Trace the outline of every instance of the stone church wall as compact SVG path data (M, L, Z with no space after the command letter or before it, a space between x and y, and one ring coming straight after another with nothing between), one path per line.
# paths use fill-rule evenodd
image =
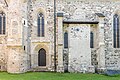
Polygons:
M28 57L26 53L25 54L22 48L23 47L16 46L15 48L14 46L12 47L9 46L8 49L9 51L7 65L7 71L10 73L22 73L27 71L28 66L27 65L27 60L28 62L27 57Z
M25 72L29 69L28 66L28 56L26 52L24 51L23 38L24 34L23 33L24 22L23 20L25 15L24 15L26 12L26 10L23 10L26 9L26 8L23 9L23 5L24 3L23 4L21 0L10 0L10 2L8 4L7 10L8 8L7 15L7 44L6 42L7 48L7 66L6 64L7 68L7 72L12 73L21 73ZM24 6L24 8L25 7L27 6Z
M91 0L87 1L79 0L75 0L71 1L67 0L65 2L64 0L64 4L61 0L60 2L62 3L57 5L59 5L58 8L62 10L64 13L66 17L64 18L67 19L83 20L96 21L97 19L95 17L95 13L103 13L101 14L105 15L104 24L105 22L104 29L104 34L105 50L105 61L106 65L105 63L107 69L119 69L118 65L119 63L119 58L118 60L119 55L117 54L119 54L119 50L113 49L113 35L112 37L113 33L112 34L113 27L112 29L113 25L113 20L112 22L113 16L116 12L117 11L119 11L120 9L119 10L120 6L120 2L118 0L116 1L112 0L106 1L98 0L100 1ZM118 61L118 62L116 61L117 59Z
M72 68L78 71L79 72L80 70L80 72L85 69L87 72L88 67L91 66L91 50L89 44L90 46L90 40L89 42L90 38L90 25L84 24L77 25L76 23L76 25L74 24L72 25L71 23L69 26L69 34L68 32L69 36L69 71L72 71Z
M0 39L0 71L6 71L6 66L7 68L6 64L7 66L7 54L6 49L7 51L6 42L6 37L4 36L3 35Z
M4 36L0 35L0 61L0 70L6 70L9 72L14 73L18 73L27 71L28 67L28 65L31 66L27 63L31 60L27 54L27 50L24 51L24 50L23 46L28 47L27 45L27 33L25 33L26 35L24 35L24 42L23 39L23 24L25 19L25 23L28 24L27 21L28 16L27 5L27 1L25 0L7 0L8 4L8 8L6 5L4 1L5 0L1 0L0 3L0 10L1 10L5 11L7 20L6 31L6 35ZM105 16L104 21L104 37L105 49L104 47L105 55L105 68L108 69L112 69L116 70L120 69L120 57L119 52L120 54L120 49L114 49L113 46L113 16L115 13L119 13L120 15L120 1L118 0L71 0L57 0L57 12L61 12L64 14L63 19L65 20L84 21L99 21L95 14L96 13L101 13ZM30 4L32 5L31 16L29 17L32 17L32 29L31 31L32 35L31 40L31 44L34 43L37 45L38 44L44 43L45 44L49 44L49 48L48 52L50 53L49 58L51 61L51 56L53 56L54 52L54 31L53 33L54 27L53 29L54 21L54 15L53 10L54 12L53 0L35 0ZM42 11L45 16L45 36L44 38L40 38L36 37L37 33L36 34L37 26L37 13ZM84 58L83 57L83 61L79 58L77 56L77 62L82 61L83 63L85 58L86 59L90 61L92 60L90 56L92 55L90 53L88 58L87 56ZM85 53L89 53L90 52L95 55L94 53L95 53L96 49L92 50L92 53L91 50L88 48L87 47L88 52L83 52ZM75 56L71 52L72 48L70 46L69 56ZM74 61L74 58L69 57L70 61L69 62L69 64L73 63L71 61ZM85 54L80 54L76 52L75 54L80 56ZM75 46L74 42L70 44L73 46ZM26 31L28 26L27 24L25 27ZM77 46L80 47L81 47L82 50L85 51L81 46ZM49 66L52 66L50 65L54 63L49 63ZM96 60L97 61L92 61L95 62L100 62ZM89 61L88 64L91 64ZM77 67L76 70L77 68L79 72L79 70ZM34 53L29 53L32 54Z

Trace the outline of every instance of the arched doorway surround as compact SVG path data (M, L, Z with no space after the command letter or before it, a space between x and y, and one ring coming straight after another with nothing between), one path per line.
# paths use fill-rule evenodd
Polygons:
M31 58L31 66L32 68L41 67L48 67L51 63L50 58L51 60L49 52L49 44L47 43L38 43L40 44L35 44L33 48L33 51L31 55L32 55ZM45 56L46 56L46 66L42 65L44 66L40 66L40 65L39 59L40 61L40 55ZM43 54L39 54L42 53L43 53ZM44 54L44 53L45 53L46 54Z
M46 50L42 48L38 51L38 66L46 66Z

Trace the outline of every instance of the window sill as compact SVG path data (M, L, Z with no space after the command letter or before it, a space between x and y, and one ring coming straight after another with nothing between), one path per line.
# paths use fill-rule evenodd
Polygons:
M0 36L6 36L6 34L2 35L4 34L0 34Z

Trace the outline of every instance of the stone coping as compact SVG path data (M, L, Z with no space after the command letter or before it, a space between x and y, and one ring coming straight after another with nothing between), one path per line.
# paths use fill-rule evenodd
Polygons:
M100 22L96 21L92 21L82 20L63 20L63 23L74 24L98 24Z

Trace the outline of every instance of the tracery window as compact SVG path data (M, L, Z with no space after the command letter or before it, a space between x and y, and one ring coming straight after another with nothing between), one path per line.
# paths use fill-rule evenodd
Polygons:
M0 34L5 34L6 28L6 18L4 12L0 12Z
M38 16L38 34L37 32L38 36L39 37L44 37L45 36L44 31L44 15L41 13L39 13Z
M119 29L119 17L116 13L113 18L113 37L114 41L113 39L114 44L113 42L114 48L120 48L120 42L119 39L120 41L119 37L120 39L119 35L120 37Z

